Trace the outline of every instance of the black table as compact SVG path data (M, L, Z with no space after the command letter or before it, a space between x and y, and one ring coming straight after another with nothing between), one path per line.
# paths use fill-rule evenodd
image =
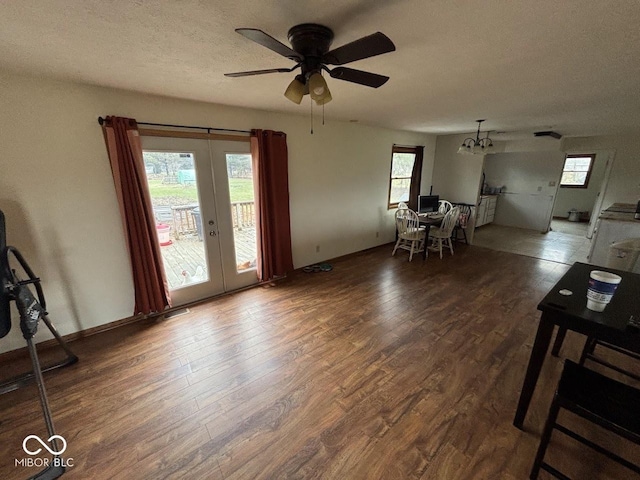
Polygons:
M423 259L427 259L427 247L429 236L430 227L432 226L439 225L443 222L444 215L439 215L432 217L423 215L419 215L419 224L425 227L425 243L423 253Z
M640 317L640 275L623 271L581 263L575 263L537 306L542 312L521 392L513 424L521 430L550 343L554 326L559 325L562 335L569 329L640 354L640 333L627 325L631 316ZM588 285L589 273L593 270L604 270L620 275L622 280L610 303L603 312L594 312L586 308L586 293ZM570 290L574 293L568 297L558 293L564 289Z

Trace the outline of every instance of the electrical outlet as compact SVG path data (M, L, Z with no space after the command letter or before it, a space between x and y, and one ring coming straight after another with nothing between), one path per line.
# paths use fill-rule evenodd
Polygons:
M555 187L556 185L556 181L550 181L548 184L549 187Z
M537 189L538 192L541 192L542 190L542 186L539 186Z
M320 247L318 244L316 247L316 253L319 253L320 251Z

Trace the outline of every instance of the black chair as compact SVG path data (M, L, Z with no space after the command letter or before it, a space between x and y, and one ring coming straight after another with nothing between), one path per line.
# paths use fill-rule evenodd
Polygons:
M452 234L452 239L457 242L460 241L459 236L459 232L461 232L463 236L465 244L468 244L466 233L465 229L466 230L472 211L471 209L473 205L464 203L453 203L452 205L460 208L460 215L457 221Z
M588 359L600 364L625 375L637 381L640 381L640 376L637 375L613 364L595 355L595 350L598 345L635 359L640 361L640 355L634 352L632 352L596 339L593 337L588 337L584 344L579 363L580 365L584 365L585 361ZM566 328L559 327L557 334L552 350L552 355L558 357L566 334ZM633 334L637 334L640 330L640 320L636 317L631 317L627 327L628 331Z
M592 337L588 337L583 348L579 363L583 366L587 359L609 368L627 376L637 381L640 381L640 376L611 363L600 357L595 354L595 350L597 346L609 349L632 358L636 360L640 360L640 355L634 352L632 352L596 339Z
M557 478L564 479L569 478L543 460L554 428L633 471L640 474L640 466L625 459L561 425L556 421L561 407L612 432L640 446L640 390L612 379L567 360L553 400L530 475L530 479L536 479L541 468Z

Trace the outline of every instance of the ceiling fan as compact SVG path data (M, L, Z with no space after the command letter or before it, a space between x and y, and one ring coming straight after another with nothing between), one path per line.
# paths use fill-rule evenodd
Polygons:
M291 44L291 48L259 29L241 28L234 30L239 34L295 62L294 67L249 71L224 74L229 77L240 77L272 73L292 72L300 67L301 71L290 84L284 93L285 97L299 105L304 95L309 94L318 105L323 105L332 99L330 92L321 72L326 71L333 78L376 88L381 86L388 81L389 77L341 66L348 63L390 52L395 51L395 45L387 36L380 32L366 36L337 48L329 50L334 35L332 30L322 25L308 23L295 26L288 31L288 39ZM339 65L331 70L326 65Z

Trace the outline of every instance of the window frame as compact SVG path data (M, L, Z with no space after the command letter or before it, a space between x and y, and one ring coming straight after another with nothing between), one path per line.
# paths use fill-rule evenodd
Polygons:
M419 146L412 147L393 145L392 150L389 175L389 184L387 201L388 207L388 211L392 209L397 208L400 202L391 203L391 192L392 188L393 180L402 179L409 179L410 184L413 175L407 177L393 177L393 161L395 153L407 153L414 154L414 162L412 172L415 167L415 162L417 158Z
M560 181L560 188L584 189L588 188L591 175L594 165L596 157L596 154L572 154L570 155L566 155L563 165ZM566 164L568 159L573 158L586 158L588 157L591 159L589 167L585 180L584 184L580 185L570 185L562 183L562 178L565 172L565 171L574 172L577 170L565 170Z

